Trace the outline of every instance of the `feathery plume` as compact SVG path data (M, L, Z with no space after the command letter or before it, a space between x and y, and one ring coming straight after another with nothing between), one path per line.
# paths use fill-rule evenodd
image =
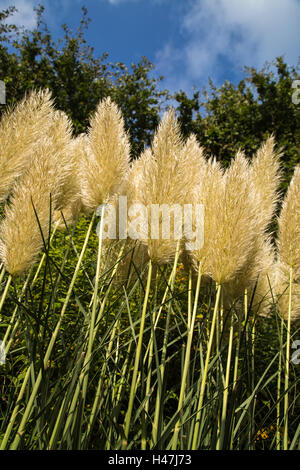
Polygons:
M288 320L289 302L289 294L290 274L290 270L289 266L285 263L283 263L278 260L275 265L274 284L275 299L277 303L278 309L280 314L284 320ZM300 319L300 286L299 279L296 273L293 271L292 285L291 308L291 320L292 322L296 321Z
M281 262L297 271L299 270L300 266L300 188L300 166L297 166L295 170L286 195L283 202L282 207L278 221L278 240L277 244L278 248L278 255Z
M138 162L133 165L129 174L127 189L129 204L141 204L146 208L146 212L140 213L138 218L141 226L141 232L140 241L148 247L149 256L155 264L164 264L169 262L174 258L178 244L178 241L182 239L182 223L178 222L183 216L184 204L191 202L187 198L187 185L195 185L199 177L198 170L204 162L203 151L196 142L196 138L192 135L185 144L182 139L178 122L173 109L165 113L161 122L155 134L151 150L146 148ZM168 227L164 227L169 233L163 233L163 222L164 210L169 211L164 220L169 220Z
M82 194L82 201L87 210L91 211L95 210L98 206L106 201L108 197L117 191L124 178L129 166L130 148L129 139L127 134L124 129L124 121L121 113L116 104L112 102L110 97L100 102L94 116L92 117L88 134L88 143L81 166L82 176L81 188Z
M70 156L71 161L73 162L72 169L68 177L65 181L63 189L62 207L56 210L54 214L54 220L58 229L65 229L66 225L69 226L75 223L80 215L82 213L86 212L82 200L81 188L82 172L82 163L85 157L85 152L87 152L88 139L86 134L83 133L75 138L71 139L65 150Z
M119 218L120 214L119 195L126 196L127 200L127 208L136 203L145 186L142 172L144 161L144 154L138 159L133 161L119 189L119 193L114 195L108 200L108 204L113 213L111 218L105 211L108 226L104 228L103 232L112 233L115 238L104 237L102 244L103 253L101 271L103 273L113 268L118 259L120 250L123 245L123 252L121 260L118 265L118 268L113 280L114 284L122 284L128 281L128 276L130 276L131 281L135 281L137 277L137 272L141 273L149 260L147 249L139 240L128 237L127 228L127 211L126 214L125 233L120 234L119 227Z
M242 153L238 152L234 160L227 171L224 176L224 183L219 186L216 191L217 197L215 206L216 210L214 214L212 228L213 228L212 239L210 243L209 264L209 270L213 278L219 285L232 279L242 268L253 245L255 233L254 231L257 214L257 208L254 203L253 191L253 187L248 178L248 163L245 157Z
M66 179L72 171L73 162L66 150L69 141L71 129L70 122L65 115L59 112L53 112L49 124L49 129L44 139L39 141L39 148L35 148L30 160L30 165L14 187L10 201L5 208L5 218L0 227L0 255L8 272L12 275L16 276L20 275L34 263L43 245L43 237L47 239L50 221L53 217L53 210L61 206L64 195L64 186ZM51 212L50 209L50 196L51 198ZM38 222L36 218L36 211Z
M275 288L274 278L275 249L270 238L257 237L254 242L254 247L251 251L251 255L237 276L231 281L224 285L224 307L229 309L233 303L239 304L243 301L243 297L246 289L248 294L247 296L248 304L252 301L252 311L263 316L267 316L271 307L275 293L270 289Z
M250 293L257 281L255 300L256 304L259 305L258 299L263 295L269 298L269 284L266 273L270 274L275 257L274 249L266 232L274 216L278 200L278 194L280 178L279 161L281 154L275 151L275 142L274 137L270 137L261 145L252 161L249 171L249 180L253 186L254 196L254 202L256 209L255 225L253 229L255 233L254 242L248 254L246 261L236 277L225 286L225 297L228 305L242 297L246 288ZM265 314L267 307L267 300L261 304L261 309L254 308L258 313ZM251 295L248 295L248 301L251 301ZM266 292L260 292L266 290Z
M219 166L213 161L208 165L207 174L202 176L202 182L194 192L194 197L197 202L202 202L204 206L204 243L202 249L191 253L195 265L202 263L203 274L209 274L218 284L223 284L232 280L240 271L245 262L254 243L254 230L256 222L256 206L254 202L254 195L253 186L248 177L249 171L249 165L244 155L239 151L224 175Z
M205 164L201 166L198 176L199 180L194 186L191 185L188 189L190 198L193 205L198 204L202 204L204 208L204 241L203 246L199 249L186 252L185 261L190 258L195 271L197 272L199 263L201 263L202 275L209 276L209 242L214 235L213 232L213 220L215 207L217 203L217 192L220 191L220 187L224 184L223 171L219 163L214 158L210 158ZM185 266L188 270L188 264L186 261Z
M12 187L14 181L28 168L32 151L39 146L39 141L48 128L50 116L53 110L53 102L49 90L43 91L33 91L14 107L5 112L0 123L0 202L6 199Z
M275 150L275 140L273 136L265 141L258 150L252 161L252 164L250 168L250 176L253 183L255 193L259 201L259 210L257 220L258 224L257 231L264 233L270 224L275 213L279 194L280 172L280 161L281 153Z
M292 269L292 305L291 320L296 320L300 318L300 197L300 165L295 168L294 174L283 202L278 222L278 238L277 242L278 254L276 285L276 290L278 301L279 310L283 318L287 319L288 312L289 290L290 269Z

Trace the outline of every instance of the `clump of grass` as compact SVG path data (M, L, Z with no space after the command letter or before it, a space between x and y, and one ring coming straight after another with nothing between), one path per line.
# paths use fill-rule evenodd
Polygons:
M83 133L75 138L71 139L68 145L67 151L71 156L73 163L72 169L64 183L63 190L65 196L62 200L61 206L54 211L54 222L56 227L63 230L68 228L76 223L81 214L85 212L81 194L81 189L82 173L81 169L82 163L85 157L84 155L87 150L87 135Z
M4 201L10 193L13 184L23 173L30 165L31 156L33 149L38 150L40 140L47 132L50 117L53 110L53 102L51 97L51 93L47 90L33 91L27 95L15 106L8 109L1 118L0 127L0 202Z
M300 270L300 251L299 244L300 224L299 215L300 171L300 167L296 167L295 171L282 206L278 222L278 239L277 243L278 247L277 282L277 292L280 297L279 304L282 315L286 320L288 317L288 309L289 299L288 287L290 283L290 275L293 283L292 302L292 311L290 312L291 320L297 320L300 316L299 293L300 280L299 276Z
M268 232L271 223L275 216L279 195L280 173L279 168L281 154L275 148L275 142L274 137L269 137L261 146L252 160L251 165L248 169L248 176L253 188L253 195L255 211L254 225L254 241L245 261L237 276L226 284L225 289L225 301L230 304L243 298L243 296L246 288L248 292L248 302L250 303L253 293L255 297L252 303L256 308L257 312L266 315L271 298L270 293L268 275L270 276L275 262L275 248L271 238L272 234Z
M297 333L298 234L297 201L299 172L297 168L279 218L278 249L267 232L278 203L279 159L273 138L266 140L251 163L239 151L226 172L213 158L207 159L193 135L184 143L173 109L165 114L150 147L129 167L129 144L122 117L117 107L109 99L99 103L87 134L72 140L68 120L64 114L52 111L52 121L39 145L39 152L31 148L32 165L23 172L13 190L1 231L1 252L5 268L14 275L13 279L0 269L0 306L4 320L0 325L6 332L8 358L3 370L6 383L0 423L1 449L216 449L295 448L300 446L300 427L296 421L299 397L296 374L290 363L291 338ZM127 195L129 204L142 202L148 212L151 204L204 205L204 245L197 250L184 250L189 233L176 234L172 223L170 240L163 239L159 217L159 236L155 241L142 229L137 240L130 240L128 226L121 236L116 215L116 240L105 239L110 221L104 205L97 214L101 216L96 235L95 209L106 201L118 210L118 195ZM50 232L52 217L59 223L59 213L72 230ZM178 279L177 264L184 262L189 275ZM38 257L44 239L45 251L36 270L34 262ZM25 282L15 276L30 268ZM64 163L62 172L57 170L58 157ZM138 221L146 225L146 213ZM28 222L20 225L21 214ZM280 296L282 286L289 292ZM12 321L8 322L13 307Z
M124 121L120 111L115 103L112 102L110 97L100 102L94 115L91 119L89 130L86 143L86 149L83 153L83 157L81 163L81 195L83 204L86 210L92 211L105 202L109 196L117 192L122 183L129 166L130 148L129 139L124 127Z
M30 165L14 187L9 203L5 207L5 218L0 227L0 255L7 271L13 276L20 276L34 264L43 245L43 239L46 240L49 232L54 209L59 208L66 196L64 190L64 184L72 168L73 162L67 149L71 133L71 124L66 116L54 111L48 120L48 130L46 136L39 143L39 148L32 149Z
M149 256L155 264L164 264L174 261L178 240L183 240L183 222L175 224L177 215L176 208L182 209L184 204L188 203L187 181L191 188L199 178L199 169L204 162L203 151L198 145L194 136L190 137L185 144L182 139L179 124L176 120L174 110L170 109L164 116L155 134L151 148L144 151L139 159L133 166L128 176L127 189L128 202L129 206L136 204L142 204L146 209L145 213L141 212L139 217L134 226L140 225L140 241L147 246ZM163 232L161 211L163 205L168 205L170 209L170 232L169 237ZM129 215L129 223L133 223L133 216ZM157 227L152 223L157 221Z

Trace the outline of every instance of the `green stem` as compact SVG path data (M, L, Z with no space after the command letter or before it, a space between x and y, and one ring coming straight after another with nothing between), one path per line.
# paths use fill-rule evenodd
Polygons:
M234 361L233 380L233 393L236 394L237 382L238 371L239 359L240 342L241 332L241 320L239 316L238 321L238 325L237 340L236 344ZM230 450L232 450L233 446L233 433L231 433L230 442ZM234 425L236 417L234 415L233 419L233 423L232 428L234 428Z
M221 289L221 285L217 283L217 292L212 321L211 329L207 349L206 357L202 379L201 385L198 405L197 410L196 421L193 439L192 446L192 451L197 449L198 438L200 423L201 412L204 398L206 383L207 374L209 365L210 356L214 334L215 327L217 315L219 304Z
M102 235L104 223L104 211L105 207L103 204L101 212L101 218L99 234L98 254L97 259L96 276L95 281L94 296L93 305L90 322L89 329L89 336L87 352L85 356L83 368L83 374L84 374L82 395L83 397L83 408L85 403L90 365L91 361L93 341L94 341L94 333L96 316L96 312L98 293L100 272L101 264L102 242ZM82 379L80 378L80 384Z
M124 440L122 443L122 450L125 450L127 446L132 413L134 398L135 398L137 378L142 345L145 321L148 299L150 291L151 280L152 272L152 262L150 259L148 267L148 275L146 289L143 306L141 319L139 336L135 359L134 369L133 374L131 385L128 409L125 417L124 428Z
M217 451L223 448L224 439L225 433L226 415L227 411L228 396L230 369L232 351L233 337L233 319L231 316L231 321L229 337L228 351L227 360L225 380L225 384L223 397L223 401L221 421L221 427L220 434L217 441Z
M197 281L194 303L192 317L190 326L188 330L188 334L184 365L183 371L183 375L181 380L181 384L180 393L177 411L182 415L182 410L183 400L185 392L186 386L186 381L189 365L190 367L190 357L193 335L195 321L198 303L198 299L200 290L201 278L201 272L202 266L199 262ZM175 425L174 433L172 443L172 451L177 449L178 438L180 427L180 419L178 419Z
M14 409L12 414L4 436L2 441L1 444L0 450L5 450L15 421L17 415L19 410L19 404L21 401L23 397L27 383L29 379L31 371L31 367L30 366L27 370L26 374L21 387L17 400L17 404Z
M5 268L2 262L0 269L0 285L2 282L3 278L5 274Z
M165 367L169 329L171 310L172 305L170 300L169 302L165 328L161 360L161 363L158 372L160 375L160 386L157 390L155 412L154 419L152 436L154 445L156 444L158 437L158 428L161 411L161 408L163 400L161 395L162 393L165 370ZM176 274L176 269L178 261L180 250L180 244L178 241L172 272L170 283L170 292L172 297L173 291Z
M290 352L290 336L291 320L292 298L292 289L293 269L294 268L290 267L289 293L288 317L287 326L286 354L285 373L285 385L284 408L284 425L283 446L283 450L288 450L288 422L289 400L288 388L289 386L289 374Z
M149 411L150 392L152 372L153 349L153 345L154 327L156 316L157 295L158 287L158 270L156 270L155 289L155 305L153 311L152 319L152 323L153 327L151 329L151 334L149 347L148 364L147 368L148 368L147 378L146 385L146 400L144 410L144 414L145 418L148 415ZM146 450L147 446L147 439L145 419L144 419L142 432L141 447L142 450Z
M281 445L280 424L280 416L281 402L280 398L281 394L281 388L282 366L282 345L283 341L284 321L282 317L281 318L281 322L280 343L280 349L279 360L278 369L277 390L277 407L276 428L276 448L277 450L281 450Z
M90 433L97 413L101 394L102 385L106 368L107 362L105 359L102 369L98 383L97 390L95 396L93 405L86 431L83 436L83 441L88 438ZM100 309L94 330L94 340L98 330L102 317L107 300L112 287L112 281L115 275L124 250L124 246L123 244L119 253L118 258L111 275L109 286L106 291L103 301L101 303ZM79 386L78 386L74 396L74 401L75 405L79 392ZM110 347L112 346L112 342L110 342L107 355L108 353L110 356ZM64 432L67 430L65 426Z
M12 276L10 275L9 275L7 280L5 288L0 301L0 313L2 310L2 308L4 304L8 291L9 288L12 280Z
M86 236L82 249L81 254L78 261L66 296L61 312L60 316L55 329L53 333L45 355L43 363L45 369L47 368L49 359L51 355L61 324L63 318L71 296L76 279L78 275L79 271L88 242L89 238L92 228L95 216L93 214ZM22 419L16 435L11 447L11 450L15 450L18 448L22 434L24 433L25 427L33 408L33 404L39 389L42 378L42 370L40 370L31 394L28 402Z

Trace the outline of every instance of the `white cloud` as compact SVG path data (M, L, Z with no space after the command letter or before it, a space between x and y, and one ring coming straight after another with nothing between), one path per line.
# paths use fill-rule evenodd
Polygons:
M209 75L217 82L224 72L223 67L225 61L235 74L239 72L243 65L262 67L265 61L271 61L277 56L284 54L287 61L295 64L300 53L299 46L300 0L189 0L181 21L180 30L183 43L182 47L175 47L172 43L166 44L157 54L158 72L166 76L168 85L178 89L177 83L183 82L189 86L206 83Z
M108 0L108 4L109 3L113 5L117 5L122 3L135 2L140 1L141 0Z
M27 29L33 29L36 24L36 16L33 9L37 2L34 0L0 0L0 10L6 10L10 5L14 5L17 9L19 11L15 13L9 22L13 23L18 26L23 26Z
M8 22L15 24L20 27L23 26L27 29L31 30L35 28L36 24L36 15L34 8L41 4L45 7L45 11L44 16L50 29L60 28L63 21L62 18L67 15L74 6L74 2L77 8L80 4L85 5L84 0L0 0L0 10L7 9L10 5L14 5L17 9L19 11L9 18Z

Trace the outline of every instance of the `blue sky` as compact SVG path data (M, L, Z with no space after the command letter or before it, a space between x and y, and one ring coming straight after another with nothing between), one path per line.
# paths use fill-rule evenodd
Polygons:
M108 52L110 61L120 61L129 65L133 62L138 62L141 56L145 56L156 65L155 73L164 76L163 86L172 91L182 89L190 93L193 87L200 89L207 84L209 75L217 85L227 80L237 83L243 76L242 67L246 65L261 68L265 62L273 60L276 56L284 54L287 62L292 65L296 65L300 52L300 0L83 0L0 0L0 10L13 3L19 10L14 21L31 29L35 24L33 6L40 2L46 7L45 16L50 30L55 38L61 35L61 23L67 23L72 29L77 27L81 17L81 6L85 5L92 20L86 35L88 42L95 47L95 53L101 56L103 52Z

